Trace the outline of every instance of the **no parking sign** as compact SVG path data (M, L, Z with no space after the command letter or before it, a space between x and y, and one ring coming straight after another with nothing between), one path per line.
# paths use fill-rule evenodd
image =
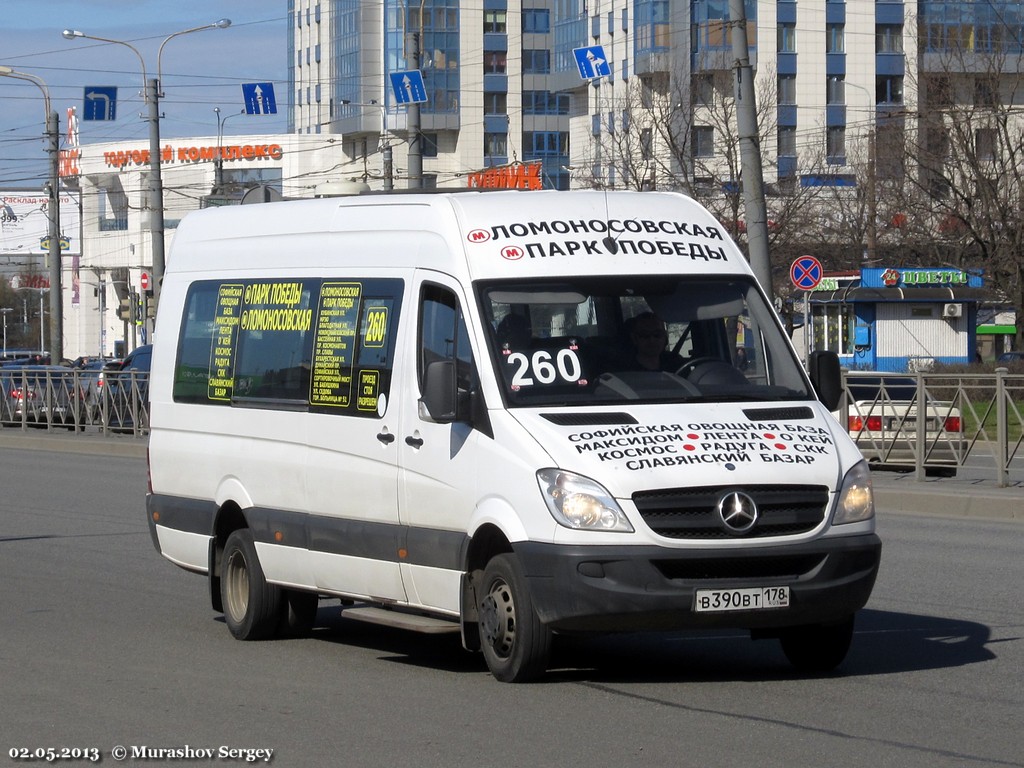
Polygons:
M808 291L815 289L821 281L823 271L821 263L814 256L806 255L798 258L792 263L790 273L792 281L795 287Z

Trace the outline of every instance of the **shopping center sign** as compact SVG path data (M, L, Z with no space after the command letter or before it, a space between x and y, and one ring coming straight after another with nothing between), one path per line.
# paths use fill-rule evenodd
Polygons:
M258 144L211 146L173 146L167 143L161 151L161 164L177 162L184 163L210 162L217 160L281 160L285 150L278 144ZM104 161L107 166L121 168L130 165L148 165L150 161L150 152L147 147L128 150L112 150L103 152Z

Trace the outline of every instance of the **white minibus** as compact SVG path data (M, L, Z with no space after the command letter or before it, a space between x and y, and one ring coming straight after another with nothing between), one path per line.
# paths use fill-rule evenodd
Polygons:
M870 597L880 559L869 470L856 446L830 413L841 394L838 358L815 352L804 367L742 253L707 209L679 193L469 191L359 196L224 207L190 213L177 228L159 295L151 384L148 519L156 549L171 562L208 578L211 601L235 637L247 641L310 631L322 600L339 599L343 615L426 632L453 631L501 681L528 681L544 674L559 634L742 627L756 638L776 638L798 670L828 671L845 659L857 612Z

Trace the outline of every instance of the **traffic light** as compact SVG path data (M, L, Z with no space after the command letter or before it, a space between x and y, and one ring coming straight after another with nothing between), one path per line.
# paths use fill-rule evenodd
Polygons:
M121 298L116 312L119 319L125 322L133 322L133 302L131 298Z
M156 301L150 297L146 304L146 320L154 320L156 313Z

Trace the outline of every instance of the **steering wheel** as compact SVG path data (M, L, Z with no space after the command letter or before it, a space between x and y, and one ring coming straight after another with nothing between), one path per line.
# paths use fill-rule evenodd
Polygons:
M703 356L690 359L681 365L676 371L676 375L686 378L698 367L705 364L716 363L723 362L718 358L707 356Z

